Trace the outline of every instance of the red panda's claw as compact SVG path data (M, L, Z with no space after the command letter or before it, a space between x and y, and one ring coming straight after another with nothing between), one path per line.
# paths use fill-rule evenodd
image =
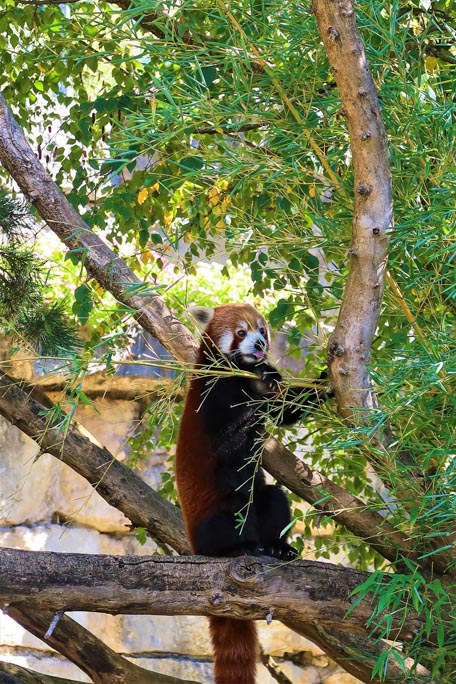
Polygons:
M268 390L271 391L276 391L276 392L280 390L280 385L282 381L282 375L277 371L264 371L262 374L262 379L266 384Z

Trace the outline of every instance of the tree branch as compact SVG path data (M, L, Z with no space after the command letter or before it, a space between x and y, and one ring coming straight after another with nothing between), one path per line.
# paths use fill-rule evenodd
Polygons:
M328 345L331 374L341 414L353 424L366 424L378 405L371 387L367 366L369 362L372 340L377 325L383 294L389 242L392 228L392 197L390 165L385 132L376 91L365 55L362 40L357 30L352 0L342 0L336 3L329 0L314 0L313 7L320 35L335 75L350 138L353 160L355 195L349 274L337 323ZM382 433L371 438L377 448L375 456L371 451L366 455L384 478L393 459L388 458L387 450L390 440Z
M92 230L82 219L44 169L24 136L22 131L14 119L3 96L0 93L0 161L18 184L25 196L36 208L39 214L67 247L79 255L81 262L90 274L120 302L128 306L141 326L155 337L179 360L190 363L193 359L196 347L193 335L171 312L162 298L155 293L147 294L147 288L127 266Z
M266 443L263 450L263 464L266 470L289 489L320 511L328 515L344 526L394 564L402 556L417 560L417 555L412 543L380 514L372 510L362 501L317 471L313 470L274 438L270 438ZM442 563L442 570L446 569L446 564ZM434 562L429 568L436 567Z
M326 654L337 662L341 662L341 644L343 650L345 661L349 663L349 667L345 666L346 670L359 679L370 684L385 684L385 682L404 682L404 670L394 658L390 657L387 661L386 671L379 677L372 677L372 672L377 660L385 650L390 651L392 646L387 642L380 640L375 641L358 632L352 633L345 629L341 630L337 626L320 624L308 625L298 625L293 622L286 621L284 624L322 648ZM422 666L413 662L411 658L404 658L405 669L408 673L407 684L438 684L431 680L429 672ZM416 673L416 677L410 677L409 671Z
M138 527L144 527L162 544L169 545L180 553L189 553L189 548L183 527L182 515L179 509L166 501L131 470L116 460L108 450L91 441L89 434L74 421L65 432L61 430L58 421L53 422L43 414L43 405L27 394L26 383L12 379L0 372L0 414L37 442L42 449L68 465L76 472L84 477L107 502L121 511Z
M0 661L0 680L2 684L84 684L81 681L42 674L9 662Z
M375 88L356 24L352 0L341 0L336 3L329 0L314 0L313 5L320 34L336 78L351 142L354 171L355 197L349 273L339 317L329 345L331 375L342 415L354 424L367 426L378 405L372 390L367 369L373 335L376 329L383 293L389 242L392 231L392 198L390 165L383 122ZM408 498L412 489L420 497L425 487L420 468L413 455L397 447L397 441L388 426L369 430L369 443L374 448L365 450L366 456L383 479L393 485L398 461L406 469L408 477L403 479L402 489L406 489ZM455 578L456 569L448 569L454 558L454 550L439 551L442 541L431 536L426 541L438 551L440 567L447 565L447 572Z
M365 55L362 41L357 28L352 0L312 0L319 31L335 76L347 122L353 158L355 195L349 274L337 323L328 345L331 377L342 416L355 425L367 426L378 405L369 378L368 369L372 340L377 325L383 294L389 243L392 230L393 212L390 164L383 121L375 87ZM382 478L393 485L398 460L405 468L410 477L403 481L409 495L413 487L419 496L425 488L421 472L412 455L397 448L397 442L388 427L369 430L369 444L375 448L365 450L366 456ZM439 551L439 563L449 566L454 555L448 551ZM431 544L438 550L441 545L440 541L431 540Z
M50 636L45 636L54 617L54 613L45 610L41 611L33 610L28 602L7 607L5 612L25 628L39 638L43 640L73 662L92 679L95 684L163 684L197 684L192 681L183 680L170 676L146 670L131 662L115 652L81 625L68 616L64 615L60 618Z
M392 202L391 179L386 138L377 96L356 24L352 2L345 0L335 3L328 0L314 0L313 6L320 34L333 69L340 94L351 143L355 176L355 201L349 275L337 324L329 344L333 381L342 415L354 420L354 409L363 409L358 419L375 407L367 371L373 334L376 328L384 289L384 278L392 219Z
M371 617L373 606L371 598L365 598L357 604L351 596L352 591L369 577L368 573L315 561L300 561L284 564L273 559L242 557L231 559L199 557L117 556L36 552L0 548L0 605L7 609L24 602L40 611L71 611L78 610L116 614L205 615L229 616L240 619L265 619L269 614L277 619L303 625L324 625L367 635L365 626ZM405 615L399 608L391 617L390 639L409 640L422 625L422 619L412 613Z

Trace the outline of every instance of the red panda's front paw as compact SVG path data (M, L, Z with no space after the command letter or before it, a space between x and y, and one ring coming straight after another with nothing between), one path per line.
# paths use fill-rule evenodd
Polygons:
M283 379L281 374L276 370L271 369L263 371L261 375L261 380L263 381L268 392L275 393L279 392L281 389L281 384Z
M265 555L271 556L280 560L286 561L290 561L295 560L299 557L299 554L295 548L291 546L286 542L279 540L274 543L265 547Z

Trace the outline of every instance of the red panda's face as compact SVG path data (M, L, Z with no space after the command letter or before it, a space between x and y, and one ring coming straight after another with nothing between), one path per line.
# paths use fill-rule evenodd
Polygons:
M198 307L192 310L192 315L199 320L200 325L204 327L205 347L210 342L211 353L226 356L237 365L241 363L246 364L253 364L264 359L269 348L269 330L264 317L260 314L249 304L231 304L219 306L213 309Z

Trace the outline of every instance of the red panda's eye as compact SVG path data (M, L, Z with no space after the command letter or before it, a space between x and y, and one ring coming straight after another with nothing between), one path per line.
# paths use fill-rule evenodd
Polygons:
M264 327L260 327L259 329L259 333L263 336L266 337L266 331Z
M245 330L241 329L237 331L238 338L239 337L244 338L246 335L247 334Z

